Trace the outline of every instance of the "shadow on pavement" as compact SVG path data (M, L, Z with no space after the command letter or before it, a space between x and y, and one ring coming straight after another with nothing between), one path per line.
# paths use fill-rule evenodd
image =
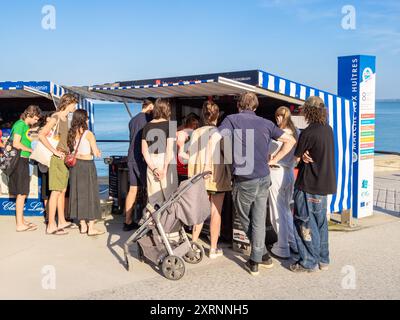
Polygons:
M128 271L127 265L124 254L124 244L132 234L135 231L125 232L122 230L123 226L122 217L113 215L114 220L107 220L104 222L108 235L107 242L107 246L110 251L119 263Z
M394 217L400 218L400 212L386 209L384 208L382 208L378 206L374 206L374 210L380 213L382 213L390 215Z

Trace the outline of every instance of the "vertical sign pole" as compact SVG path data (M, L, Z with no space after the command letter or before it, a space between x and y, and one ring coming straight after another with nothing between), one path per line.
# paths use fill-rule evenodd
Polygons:
M373 198L375 135L375 98L376 76L376 57L370 56L357 55L353 56L339 57L338 62L338 95L347 98L351 100L354 108L353 143L353 202L352 207L354 218L361 218L373 215Z

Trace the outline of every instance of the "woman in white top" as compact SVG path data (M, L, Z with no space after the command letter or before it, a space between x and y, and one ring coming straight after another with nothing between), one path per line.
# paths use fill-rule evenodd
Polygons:
M101 219L101 214L97 175L96 167L95 166L93 156L100 158L101 154L97 146L94 134L88 130L88 113L84 110L78 110L74 112L70 130L68 134L68 146L72 154L76 154L76 165L70 169L70 192L69 203L70 217L80 221L80 229L82 234L87 234L90 236L96 236L105 233L94 228L96 220Z
M278 241L273 246L271 250L274 255L285 260L291 256L290 249L297 253L297 246L294 238L293 223L293 217L290 205L293 195L295 178L294 177L295 157L294 159L295 145L292 150L281 160L279 161L277 165L270 168L272 185L269 190L269 206L272 225L278 236ZM292 134L296 140L298 140L299 132L293 123L291 117L291 113L289 108L282 106L277 109L275 115L278 126L287 133ZM272 140L270 147L270 155L272 159L278 152L282 146L282 142Z

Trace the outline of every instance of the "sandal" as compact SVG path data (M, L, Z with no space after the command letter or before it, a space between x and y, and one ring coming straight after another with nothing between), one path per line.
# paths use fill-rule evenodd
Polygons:
M37 230L37 225L36 227L24 225L27 227L25 229L21 230L17 230L15 231L19 233L22 232L33 231Z
M28 221L24 221L24 225L25 225L29 227L33 226L37 226L35 224Z
M80 229L80 233L83 234L87 234L88 232L88 228L86 225L86 230L84 233L82 230L82 226L80 226L79 229Z
M79 228L76 224L72 223L71 223L67 224L67 225L60 228L61 229L77 229Z
M25 223L26 226L32 229L32 231L35 230L37 230L38 226L36 224L28 222L29 223Z
M105 231L96 230L92 233L89 233L88 231L88 236L97 236L105 234Z
M46 235L56 235L60 236L62 235L66 235L69 233L67 232L63 229L58 229L54 231L49 233L49 232L46 231Z

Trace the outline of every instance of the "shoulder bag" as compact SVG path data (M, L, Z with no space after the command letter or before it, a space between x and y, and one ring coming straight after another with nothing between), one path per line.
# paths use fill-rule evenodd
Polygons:
M73 154L69 154L66 156L64 161L66 166L70 168L74 167L76 164L77 159L76 158L78 150L84 134L82 134L79 140L77 147L75 148L75 152Z
M52 151L51 151L39 140L37 144L30 157L31 160L34 160L41 164L45 166L50 167L50 162L53 155ZM59 130L59 122L60 120L58 119L57 123L53 130L51 132L47 139L51 146L55 149L57 148L59 141L58 128Z

